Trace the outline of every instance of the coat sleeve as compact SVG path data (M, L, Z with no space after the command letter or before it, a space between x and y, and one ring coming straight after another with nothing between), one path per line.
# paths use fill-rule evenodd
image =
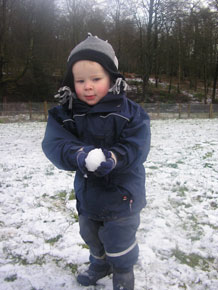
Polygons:
M76 153L80 148L84 146L84 143L81 142L76 135L66 130L53 116L51 112L49 112L49 115L46 129L44 138L42 142L42 149L46 156L57 168L65 170L72 171L77 170Z
M150 128L150 119L146 112L139 106L131 120L127 124L124 128L119 139L119 142L109 149L116 154L117 160L117 164L115 170L120 172L124 172L135 168L142 164L146 161L150 148L151 135Z

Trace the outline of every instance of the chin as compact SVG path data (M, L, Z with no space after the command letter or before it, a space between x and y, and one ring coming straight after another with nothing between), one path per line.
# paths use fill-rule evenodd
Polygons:
M89 105L94 105L98 103L98 100L85 100L83 101Z

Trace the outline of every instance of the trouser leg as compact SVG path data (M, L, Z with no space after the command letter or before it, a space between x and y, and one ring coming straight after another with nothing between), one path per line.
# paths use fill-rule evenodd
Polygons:
M105 222L103 227L99 228L99 236L101 241L104 246L105 251L108 262L112 264L114 268L119 269L127 269L133 267L136 262L138 258L139 250L138 245L136 239L136 234L140 221L140 214L136 214L131 216L126 217L115 220Z
M99 229L99 236L101 240L104 245L105 252L108 260L113 266L113 290L134 290L134 276L133 267L136 262L138 258L139 250L138 245L136 239L136 234L140 221L140 214L135 215L131 216L112 221L105 222L103 227Z
M101 226L103 225L102 222L92 220L84 216L80 215L79 218L80 234L83 239L88 246L89 246L90 252L90 261L92 264L101 265L105 264L106 260L104 259L106 258L105 253L104 247L100 239L99 238L98 233Z
M94 221L82 216L79 217L80 229L80 233L85 242L90 246L90 261L95 271L102 271L101 278L109 274L108 268L110 264L113 266L113 284L114 290L134 290L134 278L133 267L137 260L139 251L136 239L136 233L140 220L139 214L135 214L135 215L111 221L104 222ZM98 281L97 276L91 281ZM82 284L81 279L77 280ZM91 266L90 270L94 270ZM88 285L95 285L93 284L85 284ZM94 276L90 271L91 275Z
M98 280L112 273L112 269L109 263L107 263L105 253L104 247L98 236L99 229L102 225L102 223L98 221L91 220L86 217L80 215L79 218L80 229L80 233L82 237L90 249L90 265L88 269L83 273L79 273L77 277L77 281L82 285L87 286L91 285L95 285Z

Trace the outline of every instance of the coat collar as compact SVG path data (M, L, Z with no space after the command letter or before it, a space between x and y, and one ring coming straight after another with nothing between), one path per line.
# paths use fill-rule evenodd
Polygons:
M120 111L121 104L123 103L125 98L125 94L118 94L108 93L100 102L93 106L89 106L89 105L77 99L74 101L73 106L73 114L77 113L86 113L90 114L95 113L100 113L115 112Z

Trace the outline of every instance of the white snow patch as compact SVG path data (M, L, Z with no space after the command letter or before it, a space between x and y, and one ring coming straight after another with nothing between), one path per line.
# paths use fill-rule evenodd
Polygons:
M151 152L145 165L147 174L147 207L141 212L141 223L137 234L140 250L140 256L135 268L135 290L155 290L160 289L175 290L179 289L202 290L218 290L218 207L217 203L218 191L218 119L195 119L193 120L155 120L151 122L152 140ZM41 143L45 129L45 123L25 123L0 124L0 281L0 290L37 289L49 290L112 289L112 280L110 276L99 281L99 287L82 287L76 283L76 271L86 269L89 257L89 252L79 234L79 228L76 211L76 200L71 198L73 189L74 173L58 170L45 157L41 149Z

